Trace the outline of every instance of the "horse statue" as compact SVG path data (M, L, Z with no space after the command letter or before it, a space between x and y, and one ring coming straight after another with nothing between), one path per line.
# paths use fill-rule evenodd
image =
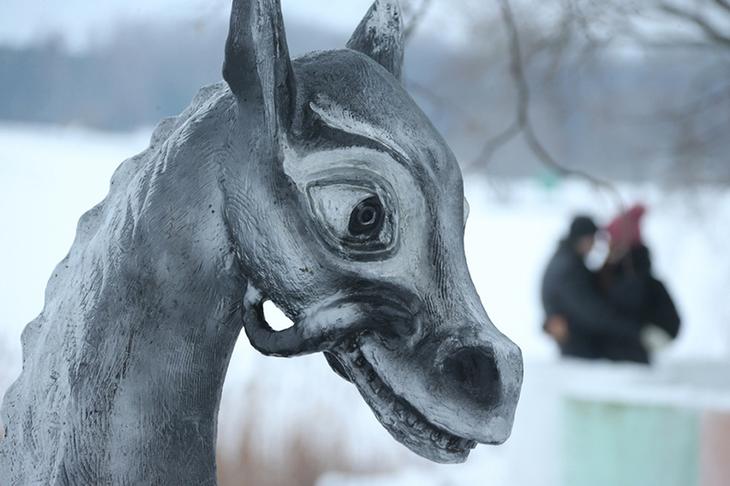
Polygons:
M254 348L267 355L286 357L323 351L332 368L355 386L390 435L419 455L441 463L463 462L477 443L500 444L509 437L523 376L520 349L497 330L487 316L468 273L463 244L465 217L462 177L453 153L400 83L403 47L401 14L395 0L376 0L344 49L318 52L290 60L278 0L233 0L222 82L201 89L184 113L159 123L146 150L122 163L113 176L107 198L80 218L74 245L49 278L43 312L22 332L23 371L4 397L2 416L6 436L0 443L0 479L7 485L216 485L215 449L218 407L229 358L242 327ZM266 321L261 305L270 299L295 323L289 329L274 331Z

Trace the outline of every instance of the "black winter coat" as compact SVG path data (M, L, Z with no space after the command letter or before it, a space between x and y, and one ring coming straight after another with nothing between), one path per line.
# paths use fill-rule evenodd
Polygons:
M542 301L547 316L560 315L568 321L569 339L560 345L562 355L588 359L606 359L618 361L648 362L648 355L640 340L641 321L634 317L621 313L601 291L596 276L587 267L568 241L562 241L547 267L542 284Z
M663 283L652 275L650 255L647 246L639 245L630 250L628 254L620 261L603 269L601 273L601 286L612 304L625 314L634 317L645 324L652 324L662 329L672 338L676 338L679 332L680 324L680 317L673 301Z

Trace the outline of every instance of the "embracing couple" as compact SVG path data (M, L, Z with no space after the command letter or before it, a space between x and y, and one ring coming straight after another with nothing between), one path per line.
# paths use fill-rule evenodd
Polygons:
M567 235L562 239L545 272L542 284L542 300L546 316L543 326L544 330L558 345L563 356L576 358L649 363L650 351L660 348L679 333L680 319L675 306L663 283L652 274L649 250L641 238L640 222L645 210L644 206L636 205L618 216L601 230L589 216L578 216L573 219ZM608 255L600 269L593 271L586 264L586 259L594 248L597 238L608 238Z

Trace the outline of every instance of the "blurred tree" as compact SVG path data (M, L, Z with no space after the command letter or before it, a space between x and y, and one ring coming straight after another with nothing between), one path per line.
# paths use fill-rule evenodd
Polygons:
M533 0L401 0L409 45L404 75L407 87L449 142L466 170L490 170L491 175L534 176L549 167L556 174L581 174L603 179L730 182L730 140L725 136L730 118L730 65L728 0L556 0L550 3ZM196 22L120 24L104 43L82 53L69 53L56 38L43 44L18 48L0 46L0 119L31 122L68 123L118 130L153 124L162 117L179 113L201 85L219 80L225 25L219 18ZM294 53L343 45L347 35L292 20L287 26Z
M675 162L675 168L689 178L693 178L697 159L708 159L716 164L728 164L726 136L730 127L730 0L649 0L620 3L620 0L613 0L616 4L613 11L622 19L622 28L617 30L616 36L618 40L634 41L641 48L651 50L682 50L696 53L701 52L709 61L693 80L685 100L676 106L658 109L656 116L673 124L676 128L677 135L671 147ZM707 168L712 171L712 164Z
M563 0L548 3L531 0L498 0L494 3L463 0L455 4L470 25L474 57L472 71L491 72L506 55L514 93L512 117L496 129L483 119L476 121L460 107L421 83L410 82L411 89L463 119L464 127L481 125L482 133L490 133L468 166L482 168L489 164L497 153L520 138L538 160L558 174L579 176L600 184L592 174L607 159L599 157L600 164L591 165L590 152L568 153L542 139L555 139L556 135L534 120L535 97L543 106L548 103L555 121L564 123L567 131L577 108L575 98L583 94L566 89L566 76L584 76L588 68L608 71L583 84L596 84L589 101L596 116L614 120L614 132L643 132L633 147L634 157L643 163L648 156L668 159L676 179L686 182L694 180L730 182L727 160L728 143L725 134L730 124L730 36L730 2L726 0L605 0ZM637 98L617 104L612 98L614 87L600 84L619 73L609 65L617 57L643 59L659 80L651 78L652 74L610 80L616 84L636 81ZM610 150L612 133L605 132L606 143L599 147L592 143L591 149ZM656 85L649 92L639 82ZM502 31L502 42L495 38L496 29ZM422 10L414 22L425 17ZM434 4L421 2L427 9ZM573 138L581 135L571 132Z
M683 99L688 101L658 103L651 106L649 113L629 114L628 119L646 118L673 126L666 150L667 156L673 159L673 168L685 182L707 178L705 174L695 174L700 167L711 174L721 172L719 165L727 165L727 132L730 127L730 25L730 3L726 0L692 0L678 1L656 0L609 0L602 2L587 0L563 0L552 26L546 30L547 34L532 47L532 55L543 50L550 58L548 75L562 63L575 63L575 55L580 61L610 49L633 50L644 56L653 56L658 51L702 51L702 56L694 57L708 65L695 74ZM554 161L539 142L529 121L529 93L519 85L526 83L521 64L525 62L517 49L520 34L510 11L510 0L499 0L503 13L503 21L510 36L512 64L517 65L512 70L518 86L518 115L516 124L537 156L549 166L555 166ZM507 130L487 143L487 153L508 134Z

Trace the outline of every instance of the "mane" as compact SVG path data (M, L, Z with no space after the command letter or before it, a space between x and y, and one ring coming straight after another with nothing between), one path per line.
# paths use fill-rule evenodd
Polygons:
M77 229L76 236L69 254L84 249L103 224L108 218L110 212L117 209L115 203L119 197L127 194L130 184L143 168L152 165L158 165L166 162L166 150L178 140L186 127L200 118L207 115L205 109L212 99L229 92L225 83L220 82L200 88L186 109L178 115L162 119L155 127L152 133L148 147L140 153L122 162L115 171L111 179L109 192L105 198L98 204L81 216ZM128 215L134 217L137 213ZM67 256L60 265L66 261Z
M99 397L89 400L110 403L129 365L130 349L135 332L134 323L120 324L119 305L115 305L113 293L128 260L131 270L142 267L134 254L125 254L135 243L136 225L145 212L148 199L157 188L155 182L175 160L175 151L186 145L198 125L221 115L231 101L230 92L223 82L200 88L188 107L178 116L163 119L156 127L145 150L121 163L112 177L108 193L104 199L80 218L74 241L67 255L55 268L46 288L45 304L41 314L28 324L22 333L23 371L6 393L2 409L2 421L9 431L0 442L0 477L10 478L11 484L24 484L32 479L22 475L42 464L37 479L46 484L64 484L62 477L83 477L83 472L75 475L68 472L63 458L67 449L79 446L76 442L85 438L67 435L79 433L67 421L80 414L88 415L82 420L95 421L94 410L83 410L76 395L105 384L112 389L99 391ZM113 352L106 336L106 320L111 328L107 334L124 336L127 352ZM88 379L83 366L97 366L103 375ZM91 474L83 484L95 484L99 479ZM121 262L122 268L110 268L110 262ZM99 361L84 362L97 353Z
M140 153L123 161L115 171L111 179L108 193L102 201L81 216L77 226L75 238L68 253L56 267L46 287L45 298L46 305L54 298L58 300L64 299L67 292L75 289L59 286L61 282L56 278L61 270L68 268L69 259L80 257L88 252L102 229L112 232L115 227L123 227L134 224L139 218L143 208L141 203L147 194L130 194L130 187L137 178L142 177L147 179L143 185L149 188L149 183L155 172L155 168L160 167L167 163L169 148L182 138L187 128L200 118L209 114L206 110L212 100L229 92L225 83L216 83L200 88L187 108L179 115L162 119L153 130L148 147ZM22 336L23 360L23 369L25 369L28 356L32 352L33 335L41 331L34 323L39 323L46 311L45 306L40 316L30 323L24 330ZM122 206L126 210L120 215ZM100 237L110 236L106 234Z

